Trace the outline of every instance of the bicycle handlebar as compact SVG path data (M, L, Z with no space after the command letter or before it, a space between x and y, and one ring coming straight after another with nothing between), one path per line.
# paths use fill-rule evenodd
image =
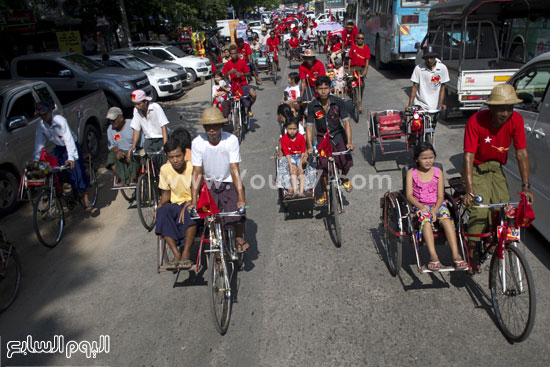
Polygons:
M57 166L52 168L52 171L55 172L59 172L65 170L70 169L70 164L66 164L62 166Z
M222 212L215 214L213 216L222 217L238 216L242 216L246 215L246 210L248 206L244 207L239 207L237 211L227 212ZM200 217L197 212L196 207L194 207L190 209L191 220L192 218L193 220L200 219ZM211 217L213 215L211 215L207 217Z
M158 151L154 152L147 152L143 149L137 150L133 149L135 150L132 150L132 155L137 156L143 157L146 156L150 156L159 155L164 153L164 150L162 149Z

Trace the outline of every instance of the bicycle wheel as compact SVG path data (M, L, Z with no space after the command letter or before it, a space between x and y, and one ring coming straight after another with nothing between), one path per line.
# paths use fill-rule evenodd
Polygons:
M375 138L371 138L369 144L370 142L371 152L371 163L374 168L376 161L376 140Z
M489 285L491 292L491 298L497 320L500 327L503 333L507 339L513 342L520 342L526 339L529 335L534 325L536 309L536 301L534 281L530 268L524 256L514 244L506 245L503 260L499 259L495 253L491 259L489 279Z
M208 264L209 268L208 277L208 284L211 296L210 305L211 313L217 329L220 334L224 335L228 330L231 313L232 299L226 260L217 252L211 252L209 256L209 260Z
M245 113L241 113L240 133L240 141L242 142L245 138L246 131L248 130L248 126L249 116L247 112L243 112ZM241 107L241 111L245 111L245 107Z
M383 215L384 221L384 243L389 269L392 276L397 276L400 270L402 261L402 247L401 240L395 235L395 231L397 231L398 226L397 224L398 216L394 207L392 206L390 197L386 197L384 201L384 211Z
M336 245L341 247L342 242L341 227L340 220L339 216L341 212L341 208L340 201L338 196L338 192L337 183L333 180L331 180L330 185L331 212L334 224L335 235L336 239Z
M64 223L64 216L62 204L55 194L50 194L50 190L43 190L34 202L33 211L33 227L39 241L45 246L51 248L55 247L60 241L63 233Z
M14 248L7 245L2 245L1 249L3 262L0 262L0 313L6 310L14 301L17 295L20 286L21 274L21 267L19 259Z
M120 191L125 200L126 200L129 202L131 202L135 200L136 198L136 189L134 188L132 189L121 189Z
M278 84L277 83L277 75L278 71L277 64L274 62L271 63L272 68L272 72L274 85Z
M94 165L90 157L87 163L86 161L86 166L87 174L89 178L90 182L88 190L89 199L91 202L93 207L94 206L95 206L97 202L98 196L98 185L97 178Z
M353 90L352 99L353 97L353 103L354 119L357 124L359 121L359 113L360 115L359 108L359 97L358 93L359 87L354 87Z
M138 214L140 220L142 224L148 231L152 230L156 222L155 214L158 203L158 194L155 184L151 185L151 181L146 173L144 173L139 178L137 183L136 202Z
M241 144L242 140L241 131L241 116L242 112L241 108L236 108L233 114L233 133L238 139L239 144Z

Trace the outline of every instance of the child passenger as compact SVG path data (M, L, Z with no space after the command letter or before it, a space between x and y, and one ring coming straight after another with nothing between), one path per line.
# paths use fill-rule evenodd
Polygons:
M420 225L420 234L426 243L430 254L430 261L427 268L432 271L439 271L441 264L435 250L433 230L433 224L437 219L444 230L448 242L451 248L454 266L458 270L464 270L468 268L468 264L461 257L458 252L456 235L449 210L444 202L444 174L440 169L434 166L434 162L436 155L434 148L430 143L422 142L415 147L414 152L414 159L416 163L416 167L409 170L406 177L406 196L408 201L414 208L415 214L418 218Z
M224 117L227 118L229 115L231 105L228 98L230 90L230 86L227 85L220 70L216 70L214 74L214 84L212 87L212 97L213 105L218 107L222 112Z
M288 86L284 90L281 97L281 103L285 103L289 104L296 114L299 107L299 100L301 96L300 89L300 84L299 86L300 80L298 72L291 72L288 76Z
M288 163L290 170L292 191L289 191L285 199L289 199L304 198L305 179L303 167L307 162L306 148L306 144L304 136L298 132L298 124L293 116L285 124L286 134L282 136L280 143L281 153L288 159ZM300 186L298 191L297 182L297 176L299 176Z

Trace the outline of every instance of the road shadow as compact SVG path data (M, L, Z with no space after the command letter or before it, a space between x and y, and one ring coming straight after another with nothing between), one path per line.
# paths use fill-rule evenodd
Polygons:
M247 217L246 221L245 234L244 236L246 241L249 245L249 248L244 255L243 271L248 272L255 268L254 261L258 259L260 255L259 245L257 237L258 229L258 224L253 220Z
M375 69L387 79L391 80L404 79L409 79L414 71L415 65L412 63L391 63L383 65L381 68ZM374 63L371 64L374 66Z

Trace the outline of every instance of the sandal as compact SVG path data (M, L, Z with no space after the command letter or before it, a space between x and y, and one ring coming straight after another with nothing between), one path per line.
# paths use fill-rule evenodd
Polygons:
M317 199L316 204L318 206L325 206L327 203L327 198L326 198L320 197L322 198Z
M453 260L454 264L455 271L456 270L465 270L469 268L469 266L467 262L461 259L462 260Z
M242 243L238 243L237 241L236 245L237 249L236 248L237 253L245 253L249 248L250 247L247 241L243 241Z
M85 209L87 213L88 211L88 213L92 211L93 211L94 206L93 203L94 202L89 201L85 202Z
M342 185L348 193L352 191L353 187L352 189L351 181L349 180L345 180L347 181L342 181Z
M433 272L439 271L441 267L441 263L438 261L430 261L428 265L428 269L432 271Z
M179 261L168 261L165 266L165 270L170 271L177 270L178 268Z
M470 275L481 274L482 272L481 266L478 264L472 264L469 268L468 272Z
M188 270L192 268L194 264L193 264L192 260L191 260L187 259L189 260L179 261L177 262L178 266L176 267L180 270Z

